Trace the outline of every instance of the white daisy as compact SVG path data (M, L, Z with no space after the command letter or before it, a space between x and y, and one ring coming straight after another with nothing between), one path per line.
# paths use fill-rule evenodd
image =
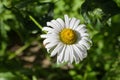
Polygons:
M45 40L43 42L44 45L47 50L51 55L52 56L58 55L57 56L57 63L63 63L65 62L70 64L74 62L77 63L78 63L84 59L87 55L87 50L90 49L92 42L90 38L89 39L89 34L87 32L86 26L84 24L80 24L80 20L79 20L75 18L69 18L68 15L64 15L64 22L61 18L55 19L57 20L53 20L49 22L47 22L47 27L44 27L43 30L48 32L46 33L48 34L43 34L42 33L41 38L45 38Z

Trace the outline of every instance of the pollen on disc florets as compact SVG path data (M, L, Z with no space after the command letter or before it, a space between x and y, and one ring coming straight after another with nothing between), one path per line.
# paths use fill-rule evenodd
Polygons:
M70 44L74 44L77 40L77 36L76 31L73 30L69 28L63 28L65 29L61 30L60 35L60 40L64 43L70 45Z

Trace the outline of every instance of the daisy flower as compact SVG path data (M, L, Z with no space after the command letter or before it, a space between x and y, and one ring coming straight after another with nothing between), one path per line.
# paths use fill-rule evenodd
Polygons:
M60 19L62 18L55 19L57 20L52 20L49 22L47 22L47 27L43 27L43 30L47 32L46 34L43 34L42 33L41 38L45 38L44 42L43 40L43 45L44 43L46 50L47 48L48 53L50 53L51 57L56 55L57 57L57 64L66 62L67 63L72 64L73 62L78 63L84 59L87 55L87 50L90 49L92 42L90 38L85 25L84 24L80 24L80 20L79 20L75 18L69 18L68 15L64 15L64 20Z

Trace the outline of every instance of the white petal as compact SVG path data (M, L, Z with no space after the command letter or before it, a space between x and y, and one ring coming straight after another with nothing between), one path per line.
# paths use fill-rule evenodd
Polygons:
M52 34L43 34L39 36L42 38L50 38L48 37L58 39L59 38L58 34L54 33L50 33Z
M70 62L72 65L72 63L74 59L73 49L70 47L72 45L68 46L68 49L70 53Z
M89 48L91 47L87 41L83 40L82 39L79 43L82 45L84 45L87 49L91 49Z
M58 52L59 55L62 51L64 47L64 44L62 42L58 42L61 43L61 48Z
M68 46L67 44L64 56L64 61L67 62L69 61L69 58L70 54L68 48L69 44Z
M48 44L46 43L54 42L58 42L60 40L53 38L49 37L51 38L46 38L43 42L44 45Z
M45 31L49 31L54 30L52 28L48 27L43 27L43 29L41 30Z
M43 27L42 31L43 29L43 31L47 31L47 34L55 33L58 34L59 32L52 28L48 27Z
M44 40L43 43L45 45L50 42L51 42L51 38L48 38Z
M60 30L56 27L56 25L51 22L47 22L47 26L50 26L58 31Z
M69 18L69 20L70 22L72 18Z
M73 28L76 20L76 18L72 18L70 22L70 26L68 27Z
M80 22L80 20L76 20L75 24L74 25L73 29L76 29L78 26Z
M85 46L84 46L79 42L78 44L80 48L82 51L86 51L87 50Z
M57 45L58 43L59 42L53 43L54 42L50 43L46 45L45 44L45 48L50 49Z
M56 55L58 51L59 52L63 47L64 46L60 43L59 43L52 52L51 55L51 57Z
M79 32L84 33L88 32L87 31L87 29L85 27L81 29L80 28Z
M65 25L64 21L60 18L57 19L57 20L60 24L62 27L63 29L65 26Z
M61 53L58 53L57 58L58 62L63 62L64 61L64 57L66 46L67 45L64 45L62 50Z
M64 15L65 23L65 27L67 27L68 29L69 25L69 19L68 15Z
M83 58L85 58L87 57L87 51L86 51L82 54Z
M89 34L88 33L84 33L80 32L82 38L83 37L89 37Z
M59 65L61 62L60 63L59 59L57 59L57 64ZM58 57L58 56L57 55L57 57Z
M74 45L70 46L71 50L71 53L73 53L73 57L76 63L79 63L80 60L77 54L76 53L76 52L73 47L73 46Z
M90 41L92 40L88 37L82 37L82 40Z
M78 47L81 52L83 58L85 58L87 55L87 50L82 50L80 45L78 44L75 45Z
M47 34L43 34L39 36L42 38L47 38L49 36Z
M82 40L84 40L90 44L91 46L92 44L92 42L90 38L88 37L82 37Z
M74 55L75 54L78 55L81 61L82 59L83 61L82 53L76 45L73 45L73 47L75 51Z
M86 25L82 24L80 24L77 28L76 30L80 31L81 29L86 27Z
M62 28L60 24L55 20L50 21L55 25L57 29L61 30Z

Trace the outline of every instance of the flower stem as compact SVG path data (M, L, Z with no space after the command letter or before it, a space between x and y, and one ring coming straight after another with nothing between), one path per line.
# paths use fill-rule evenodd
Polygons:
M35 20L35 18L30 15L29 14L29 18L37 25L35 26L39 26L37 27L42 30L42 26Z

